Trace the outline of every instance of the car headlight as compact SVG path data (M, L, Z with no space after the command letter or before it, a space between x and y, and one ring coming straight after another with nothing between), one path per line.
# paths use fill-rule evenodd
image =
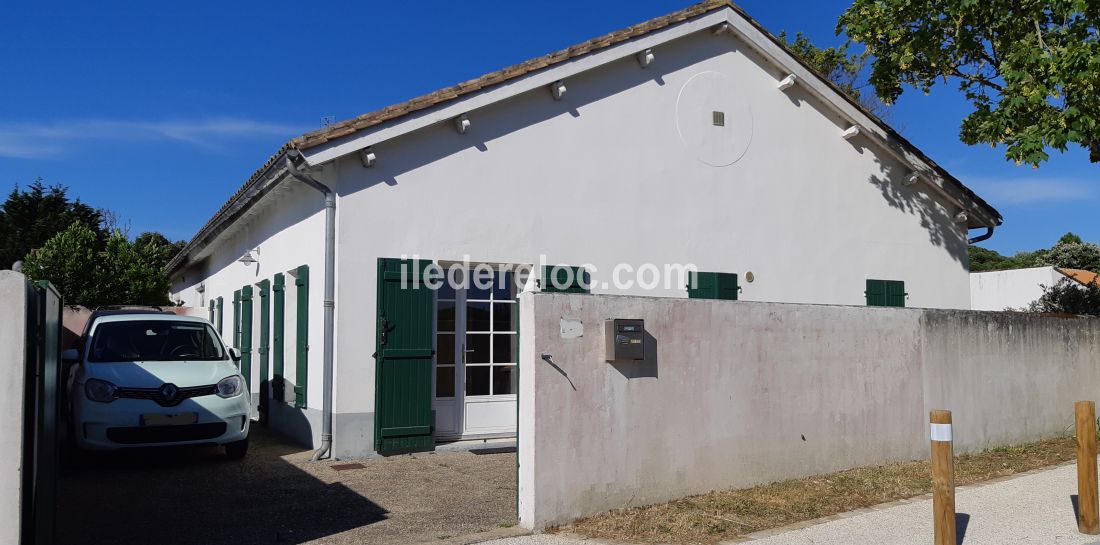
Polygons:
M109 403L114 401L118 397L117 392L117 386L107 381L96 379L88 379L85 384L84 390L87 398L90 400L103 403Z
M216 386L216 393L219 397L226 398L234 397L240 395L242 392L244 383L242 377L236 375L220 380Z

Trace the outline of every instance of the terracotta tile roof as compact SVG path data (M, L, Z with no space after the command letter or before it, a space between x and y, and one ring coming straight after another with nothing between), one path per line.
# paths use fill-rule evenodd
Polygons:
M299 149L308 149L362 130L510 80L616 44L731 5L728 0L708 0L679 11L592 39L565 49L493 72L474 79L421 96L399 104L389 106L306 134L291 141L292 145Z
M1058 268L1057 270L1068 277L1075 280L1083 285L1087 285L1094 282L1100 283L1100 274L1088 270L1074 269Z

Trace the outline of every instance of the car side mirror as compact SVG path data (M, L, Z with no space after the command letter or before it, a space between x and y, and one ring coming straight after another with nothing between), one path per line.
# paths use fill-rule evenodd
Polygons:
M229 347L228 352L231 358L235 362L239 362L241 359L241 353L238 348L233 347Z
M80 354L78 350L70 348L65 350L61 352L61 358L63 362L72 363L78 363L80 360Z

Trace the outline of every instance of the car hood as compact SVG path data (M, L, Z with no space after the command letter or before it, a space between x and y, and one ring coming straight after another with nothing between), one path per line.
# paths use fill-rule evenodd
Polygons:
M179 361L123 362L90 362L85 364L84 379L93 378L109 381L119 387L138 388L157 388L166 383L171 383L181 387L201 386L214 384L223 379L239 372L234 364L225 360L219 361Z

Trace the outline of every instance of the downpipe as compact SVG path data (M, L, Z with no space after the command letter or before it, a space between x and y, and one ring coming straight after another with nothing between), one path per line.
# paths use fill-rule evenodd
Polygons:
M974 244L982 241L987 240L993 236L994 228L993 226L988 226L986 233L968 239L968 244Z
M285 161L288 174L295 179L319 191L324 195L325 217L325 269L324 292L324 318L323 333L324 337L323 358L323 399L321 444L311 457L311 461L317 461L326 457L331 457L332 437L333 362L334 344L334 294L335 272L335 223L336 203L334 191L298 168L288 156Z

